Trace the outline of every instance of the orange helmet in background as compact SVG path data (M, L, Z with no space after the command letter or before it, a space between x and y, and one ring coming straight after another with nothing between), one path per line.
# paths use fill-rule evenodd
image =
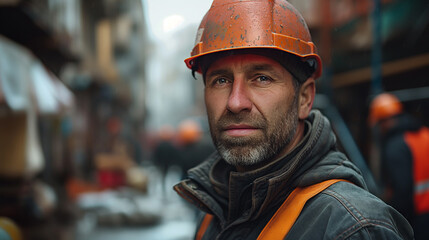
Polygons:
M0 239L20 240L24 239L23 238L21 231L17 224L12 220L6 217L0 217Z
M204 17L198 29L196 40L196 44L191 53L191 57L184 60L189 68L201 73L201 70L196 60L202 56L212 53L236 49L265 48L280 50L300 57L303 62L314 58L313 64L315 69L314 78L320 77L322 70L322 66L321 59L317 52L316 48L312 41L308 28L301 14L286 0L214 0L211 7Z
M371 102L370 106L369 121L370 125L373 126L381 120L391 117L398 114L402 113L403 109L402 103L399 100L395 95L387 93L382 93L374 98Z
M183 144L187 144L195 142L199 140L202 136L202 130L200 126L196 121L187 119L182 122L181 122L178 128L179 141Z

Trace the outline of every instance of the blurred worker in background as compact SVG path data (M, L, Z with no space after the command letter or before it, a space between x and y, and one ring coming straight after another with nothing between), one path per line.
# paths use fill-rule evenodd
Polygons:
M375 97L370 104L369 122L375 133L376 143L379 148L381 159L381 179L385 188L384 199L391 205L403 214L410 222L414 229L416 240L429 239L429 128L424 126L416 119L404 112L402 104L395 95L387 93L382 93Z
M200 124L195 120L187 119L179 124L178 130L180 149L180 165L183 171L182 178L186 178L186 172L191 168L196 166L204 160L211 154L216 150L210 140L205 138L203 130Z
M154 164L158 167L161 172L162 186L165 195L167 190L166 187L166 178L169 168L174 165L178 165L178 158L180 158L179 150L176 141L176 130L170 125L163 125L160 129L158 133L158 141L155 147L153 154ZM168 190L171 191L171 188Z
M201 209L205 213L197 229L196 239L406 239L413 239L412 230L406 219L390 206L368 192L362 176L356 166L337 150L335 136L326 117L316 110L311 110L315 96L316 80L321 74L322 65L305 22L300 13L286 0L215 0L200 24L196 40L196 45L185 62L191 70L202 74L205 86L205 101L211 134L217 152L200 165L188 171L189 178L176 185L175 189L181 196Z

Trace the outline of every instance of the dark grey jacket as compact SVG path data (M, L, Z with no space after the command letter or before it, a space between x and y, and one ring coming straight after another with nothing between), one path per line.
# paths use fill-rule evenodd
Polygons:
M395 210L368 192L359 170L345 156L336 149L336 139L327 119L318 111L312 111L306 122L306 133L303 141L287 155L282 157L270 164L251 172L241 173L237 172L216 154L212 155L208 160L188 172L189 178L176 185L175 189L181 196L195 205L203 211L215 215L214 219L209 226L203 239L235 239L256 239L278 208L294 188L308 186L325 180L337 178L345 179L353 183L342 182L336 183L308 201L300 215L285 239L413 239L412 229L406 220Z

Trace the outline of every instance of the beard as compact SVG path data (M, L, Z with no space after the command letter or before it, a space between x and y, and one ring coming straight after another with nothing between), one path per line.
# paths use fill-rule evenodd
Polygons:
M209 120L211 135L214 143L219 153L226 162L234 166L252 166L267 161L271 160L279 155L289 144L295 135L298 123L298 99L296 96L288 108L286 112L274 112L271 122L261 115L255 115L248 112L243 112L236 114L228 112L224 115L214 124L213 119ZM242 137L230 137L221 135L223 129L226 125L243 123L258 128L262 131L262 135Z

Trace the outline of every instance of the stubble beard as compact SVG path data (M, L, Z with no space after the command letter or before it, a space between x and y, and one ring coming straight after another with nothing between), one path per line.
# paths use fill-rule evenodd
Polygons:
M287 113L276 113L272 123L268 122L263 116L251 116L250 113L243 113L237 114L227 113L215 124L210 121L210 129L214 144L223 159L228 163L234 166L252 166L264 162L272 160L279 155L282 151L292 140L296 132L298 121L298 107L296 96L289 108ZM222 126L233 123L244 123L260 128L262 130L263 136L241 137L220 137Z

